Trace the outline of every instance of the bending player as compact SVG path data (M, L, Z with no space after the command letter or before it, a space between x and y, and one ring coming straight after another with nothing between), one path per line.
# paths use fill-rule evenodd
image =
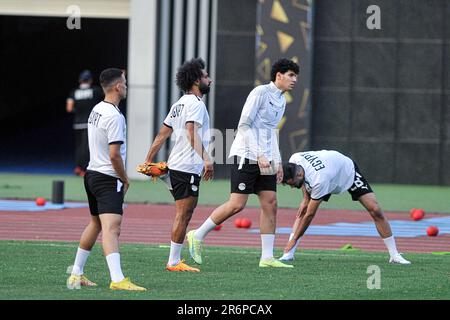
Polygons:
M390 254L390 263L411 264L399 254L389 223L383 213L369 184L363 176L353 160L336 151L321 150L296 153L292 155L288 163L283 165L284 174L282 184L289 185L293 188L301 188L303 192L303 199L298 210L293 229L283 255L279 260L284 261L294 261L294 255L297 245L313 219L322 201L328 201L332 194L339 194L347 191L351 194L353 201L359 201L366 209L374 220L376 227Z

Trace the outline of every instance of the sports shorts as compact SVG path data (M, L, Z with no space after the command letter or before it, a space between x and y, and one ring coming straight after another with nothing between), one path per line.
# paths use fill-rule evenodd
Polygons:
M175 201L184 199L190 197L199 197L199 188L200 184L201 176L196 174L185 172L173 170L169 169L168 178L166 181L170 190Z
M123 215L123 203L124 201L123 184L120 179L95 171L87 170L84 179L84 184L87 195L91 216L97 216L105 213L109 213Z
M353 201L358 201L360 197L366 194L374 192L373 191L371 187L367 181L361 173L356 163L354 161L355 171L355 178L353 183L351 187L348 191L351 195Z
M276 182L276 175L261 175L260 168L256 161L254 161L247 159L243 160L242 168L240 168L240 157L234 157L235 164L232 165L231 170L230 180L231 184L231 193L248 194L257 194L262 191L272 191L276 192L277 185Z

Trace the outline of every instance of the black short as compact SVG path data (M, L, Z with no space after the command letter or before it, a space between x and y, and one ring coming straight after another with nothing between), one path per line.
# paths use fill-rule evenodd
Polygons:
M110 213L122 215L123 213L123 209L124 195L122 182L117 178L94 171L87 170L84 179L84 184L88 199L91 215L98 216L99 214Z
M353 201L358 201L360 197L366 194L374 192L373 191L371 187L367 181L361 173L356 163L354 163L355 169L355 176L354 181L351 187L348 191L351 195Z
M250 159L245 159L241 169L239 169L239 163L240 159L235 156L235 163L231 169L231 175L230 179L231 183L231 193L248 194L257 194L262 191L272 191L276 192L276 175L261 175L260 169L258 164L253 161L248 160Z
M169 185L169 189L173 196L175 201L184 199L190 197L199 197L200 176L196 174L179 171L169 169L168 179Z

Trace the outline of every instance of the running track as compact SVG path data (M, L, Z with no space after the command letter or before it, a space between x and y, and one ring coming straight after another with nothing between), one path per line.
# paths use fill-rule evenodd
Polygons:
M0 211L0 240L31 240L66 241L78 241L84 227L90 220L87 207L39 212L26 212ZM122 243L136 243L169 244L171 225L175 214L174 205L130 205L126 208L120 237ZM343 236L328 236L306 235L302 238L301 247L305 249L339 249L344 245L350 243L357 248L370 251L385 251L384 243L379 237ZM256 233L252 233L248 230L235 228L233 224L235 216L223 224L222 230L211 232L205 242L206 245L260 247L260 236ZM443 234L436 237L423 236L411 238L396 237L397 245L400 252L419 252L450 251L450 234ZM319 210L312 225L324 225L340 222L350 222L354 223L370 221L368 213L357 211L341 211ZM296 210L290 209L278 209L277 227L291 227L295 217ZM191 221L189 229L198 227L209 215L215 207L198 207ZM236 216L250 218L253 222L252 228L257 228L259 219L259 208L247 208ZM389 220L409 220L409 213L386 213ZM275 245L278 249L283 248L288 238L288 234L277 234ZM435 214L427 214L427 218L442 216Z

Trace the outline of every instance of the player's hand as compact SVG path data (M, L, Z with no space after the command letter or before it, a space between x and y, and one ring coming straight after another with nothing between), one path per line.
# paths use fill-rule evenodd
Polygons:
M261 174L262 175L272 175L273 173L272 167L270 163L265 156L259 156L257 159Z
M280 164L282 163L278 164L277 169L277 184L280 184L283 180L283 176L284 174L282 164Z
M123 193L125 197L125 193L126 194L128 190L130 185L128 181L124 181L126 182L123 182Z
M289 252L293 247L294 249L295 243L296 245L296 240L292 239L290 240L289 240L285 247L284 252Z
M208 181L213 179L214 172L214 168L212 163L208 161L205 161L204 163L204 167L203 180Z

